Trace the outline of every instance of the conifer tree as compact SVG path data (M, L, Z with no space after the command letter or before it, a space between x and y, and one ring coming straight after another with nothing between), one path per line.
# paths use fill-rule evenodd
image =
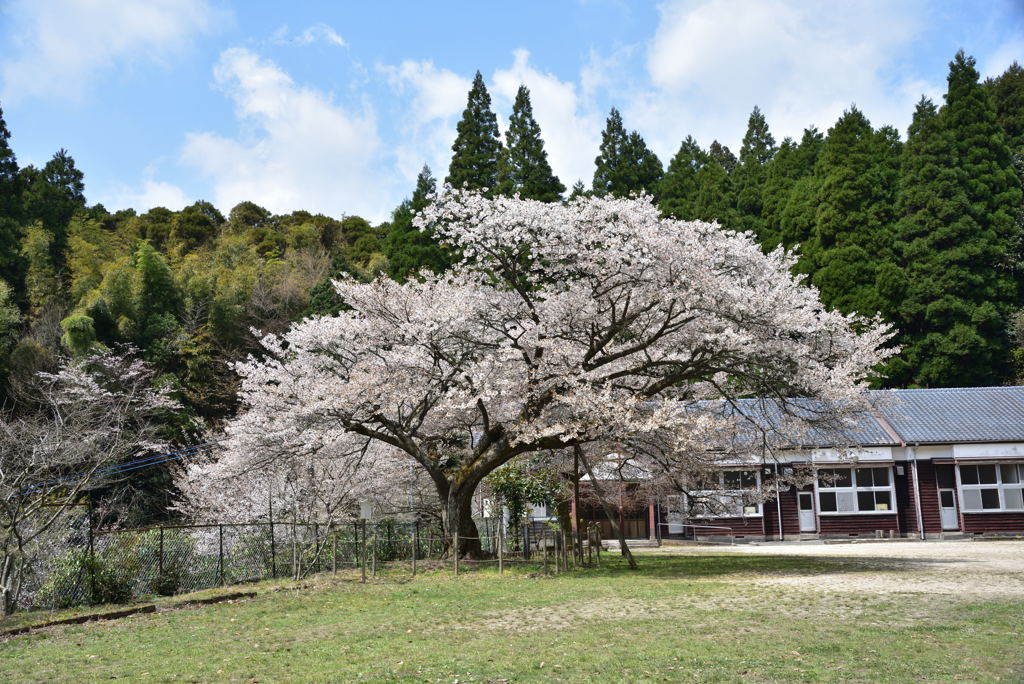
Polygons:
M802 253L806 272L812 273L812 282L820 289L822 302L845 313L857 312L871 316L886 307L875 284L879 265L893 260L891 231L893 220L899 145L895 131L888 127L874 131L866 117L853 106L833 126L824 142L816 170L819 179L813 232Z
M736 221L734 229L753 232L760 242L765 245L773 241L768 237L763 212L763 191L766 178L766 168L776 153L775 138L771 135L766 120L756 105L749 118L747 130L742 142L739 158L739 163L733 174L733 182L735 197Z
M491 108L491 99L478 70L468 95L467 105L457 126L457 137L452 147L453 155L445 182L453 187L481 191L492 197L498 185L501 161L504 154L496 117Z
M768 231L778 233L778 243L789 249L794 249L808 241L812 233L815 218L818 189L818 179L813 174L825 137L813 126L804 131L801 141L791 154L781 160L777 158L778 168L770 170L768 184L777 184L764 192L769 199L767 206Z
M924 98L918 105L903 156L898 231L902 272L891 297L895 302L893 317L898 321L903 352L888 365L892 384L930 387L997 384L1013 379L1009 330L1018 289L1010 271L1009 256L1015 237L1014 209L1020 205L1021 193L1010 153L996 119L996 111L975 70L974 60L960 51L950 64L945 107L937 114L934 105Z
M986 82L986 86L994 103L997 119L1003 131L1006 143L1017 157L1024 156L1024 70L1018 62L1014 61L1010 67L1001 75Z
M565 202L571 202L578 198L587 196L589 194L582 180L578 180L572 187L570 193Z
M717 221L726 228L731 227L733 216L730 199L731 195L730 179L726 170L716 159L711 158L698 170L696 177L698 192L694 209L694 218L705 221Z
M64 149L60 149L41 170L30 166L21 171L26 187L24 198L25 220L30 222L39 221L52 236L51 257L58 272L62 270L68 237L68 226L75 211L85 208L84 185L84 175L75 165L74 158Z
M779 146L777 153L770 163L765 166L764 183L761 189L761 215L763 226L760 240L767 252L781 244L781 215L790 191L798 178L797 161L798 144L791 137L786 137Z
M18 290L22 279L22 265L19 258L19 227L22 220L22 184L16 157L9 144L10 134L0 108L0 278Z
M707 154L691 136L687 136L669 165L668 169L659 186L658 195L658 205L663 215L684 220L694 220L697 215L697 202L700 189L699 172L708 160Z
M439 273L447 269L451 262L451 257L445 249L438 244L430 229L420 230L413 225L414 218L428 203L431 197L436 191L436 183L428 166L424 165L417 178L416 187L411 199L406 200L393 211L390 229L383 243L383 250L388 259L389 276L401 282L407 279L409 275L425 267Z
M654 193L663 174L663 168L659 160L636 130L627 134L618 110L613 107L609 115L603 132L599 155L595 160L595 170L591 190L597 195L610 195L618 197L624 197L643 192Z
M559 201L566 188L553 172L547 158L539 126L534 118L528 89L521 85L518 89L506 134L505 153L502 158L501 178L498 187L498 194L509 196L518 194L521 198L549 202Z
M714 139L709 147L708 152L710 158L717 162L726 172L727 174L731 174L735 170L738 165L738 160L728 147L723 145Z

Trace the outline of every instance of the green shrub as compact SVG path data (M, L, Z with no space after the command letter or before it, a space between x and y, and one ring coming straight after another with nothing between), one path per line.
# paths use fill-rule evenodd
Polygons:
M37 605L60 609L84 604L127 603L132 597L131 578L116 568L100 555L90 557L88 550L77 549L68 552L53 561L50 574L38 593L36 600Z

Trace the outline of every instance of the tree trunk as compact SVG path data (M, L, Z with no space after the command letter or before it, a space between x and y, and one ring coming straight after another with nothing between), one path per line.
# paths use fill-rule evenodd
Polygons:
M637 569L637 564L626 542L623 530L619 523L617 513L608 502L591 468L589 463L583 454L582 449L576 446L576 452L587 474L605 513L608 518L620 544L621 554L627 559L630 569Z
M9 616L16 610L16 591L15 587L16 583L15 561L14 556L9 554L4 557L2 565L0 568L0 602L2 602L3 616Z
M450 487L447 497L440 497L448 502L442 512L442 523L446 547L451 551L456 531L459 539L457 551L460 557L478 559L482 557L482 547L478 529L472 518L471 506L475 488Z

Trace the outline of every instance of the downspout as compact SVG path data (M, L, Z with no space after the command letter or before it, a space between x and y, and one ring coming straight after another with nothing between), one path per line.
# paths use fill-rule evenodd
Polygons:
M782 514L781 499L779 488L779 479L781 472L781 465L775 462L774 466L776 474L774 486L775 486L779 535L779 540L784 542L784 535Z

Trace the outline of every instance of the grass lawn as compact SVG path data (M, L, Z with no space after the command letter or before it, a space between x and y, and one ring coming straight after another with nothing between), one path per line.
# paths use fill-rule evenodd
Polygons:
M403 572L361 585L349 577L322 576L293 591L284 583L257 585L255 599L137 616L113 622L52 628L0 642L0 681L258 681L262 682L431 681L449 682L650 681L1024 681L1024 602L974 600L954 594L813 592L814 576L867 571L846 559L701 552L640 557L641 571L630 572L614 557L606 556L603 567L552 578L478 570L454 579L448 571L433 571L411 579ZM805 587L763 587L756 580L781 574L808 577Z

